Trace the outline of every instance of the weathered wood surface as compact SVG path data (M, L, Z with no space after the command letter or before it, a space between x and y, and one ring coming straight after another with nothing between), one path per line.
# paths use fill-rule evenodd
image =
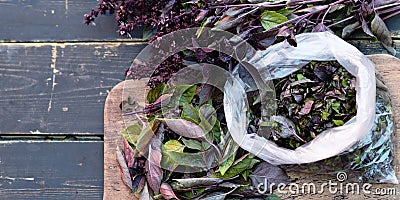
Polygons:
M391 33L393 39L400 39L400 22L399 24L400 19L400 15L398 15L386 20L385 21L385 22L388 28ZM359 28L359 29L349 36L349 38L360 39L367 39L371 40L371 37L366 34Z
M2 0L0 3L0 14L1 12L0 23L2 26L0 30L0 41L63 41L113 41L117 39L128 39L124 37L118 37L115 16L103 16L96 19L96 26L87 26L83 24L83 17L85 13L90 13L91 9L96 9L98 4L96 0L28 0L24 1L18 0ZM137 38L142 37L139 30L138 34L132 36Z
M138 81L131 81L128 83L124 82L120 83L112 89L107 98L105 106L104 133L104 199L113 199L113 197L118 196L122 199L132 199L134 196L123 183L120 177L119 166L115 157L115 152L116 146L123 146L121 137L119 134L120 131L127 127L126 118L122 116L122 112L119 105L129 96L135 101L144 102L145 92L145 80ZM400 122L400 88L398 86L398 81L400 78L400 60L388 55L370 55L369 57L376 65L377 69L382 76L391 93L392 104L395 115L395 121ZM396 188L397 195L359 194L361 195L349 194L344 195L336 194L330 194L326 188L323 194L305 194L285 195L279 194L282 198L287 199L295 198L296 199L360 199L396 199L400 198L400 185L384 184L374 184L370 191L374 192L375 188ZM321 184L326 183L330 180L334 182L339 183L336 179L336 175L313 175L302 173L289 173L290 177L298 183L313 183L320 187ZM398 177L400 177L400 152L397 150L395 164ZM399 141L400 135L398 134L394 142L398 150L400 146ZM400 124L396 122L396 131L400 134ZM129 88L129 91L124 91L125 88ZM289 192L286 187L286 192Z
M104 149L104 199L115 199L115 195L120 199L132 199L132 196L128 187L123 184L120 178L120 171L119 166L116 160L116 147L118 146L122 147L122 139L119 132L125 128L128 122L126 124L127 117L122 117L122 111L120 107L121 103L129 97L131 98L131 102L145 102L145 86L148 79L142 79L135 81L130 80L122 82L117 85L112 89L107 98L104 110ZM126 97L126 99L122 97Z
M124 70L130 67L130 60L136 56L144 47L144 43L96 42L88 43L0 43L0 135L39 133L49 134L98 135L103 135L103 106L108 91L116 84L124 79Z
M370 39L348 39L350 40L345 40L348 42L359 49L361 52L367 55L376 54L389 54L387 50L379 43L381 42L374 41ZM396 48L397 53L395 57L400 58L400 40L394 40L395 50Z
M0 199L101 199L103 191L103 171L101 166L103 166L103 142L99 141L95 142L57 142L35 141L0 141Z

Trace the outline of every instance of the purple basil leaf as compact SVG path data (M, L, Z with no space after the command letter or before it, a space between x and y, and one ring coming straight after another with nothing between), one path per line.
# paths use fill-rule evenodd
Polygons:
M132 148L129 144L126 139L123 139L124 147L123 151L126 162L128 167L132 167L134 162L134 152Z
M144 187L146 180L145 175L140 174L142 175L137 175L134 177L133 178L132 187L132 191L135 193L137 193L141 192Z
M171 187L168 183L162 183L160 190L161 195L162 193L163 198L168 200L172 199L176 199L179 200L179 199L175 194L172 188Z
M147 183L145 182L144 186L140 194L140 196L139 200L153 200L153 199L149 191L149 187Z
M232 17L228 15L218 22L216 26L212 29L226 30L236 26L244 21L247 16L257 11L258 9L259 8L255 8L245 13L239 15L235 17ZM249 10L246 8L244 9L240 9L243 10Z
M321 8L325 8L325 5L315 5L317 6L312 6L298 10L297 9L296 13L309 13L317 11L323 9ZM299 0L295 0L296 1L295 3L299 2L297 1ZM287 4L290 4L289 0Z
M315 102L311 100L310 100L308 101L307 101L299 113L301 115L306 115L311 111L313 103Z
M396 51L392 46L393 40L392 42L391 34L383 20L376 14L375 15L375 16L371 23L371 27L372 31L378 39L382 44L391 54L396 55Z
M146 177L149 187L153 190L155 194L158 194L160 189L161 182L163 177L163 171L160 166L161 166L161 161L162 155L161 151L162 141L162 134L159 133L153 137L150 143L149 148L149 152L148 159L146 163L146 170L147 172Z
M128 166L127 165L123 154L121 150L117 146L116 154L117 160L119 164L120 168L121 178L125 185L127 185L131 190L132 188L132 178L129 172Z
M195 19L196 22L200 22L203 21L203 20L207 15L209 11L210 10L201 10L200 12Z
M244 13L242 12L246 11L250 9L247 7L243 8L231 8L224 13L227 16L233 17L237 17L238 15Z
M276 36L277 40L282 39L288 40L286 41L292 46L296 47L297 45L297 44L293 31L294 30L286 26L285 26L281 28L280 29L277 35Z
M317 24L313 29L312 32L321 32L330 31L331 33L331 30L322 23Z
M186 120L182 119L164 119L164 122L165 120L167 126L173 131L179 135L189 138L204 138L204 132L200 126L196 124Z
M255 42L255 45L257 49L265 49L267 48L275 42L276 37L275 37L278 32L279 31L264 31L260 33L255 33L251 38L251 40Z
M364 18L361 18L361 26L364 32L368 35L372 37L374 37L374 35L368 25L368 24Z

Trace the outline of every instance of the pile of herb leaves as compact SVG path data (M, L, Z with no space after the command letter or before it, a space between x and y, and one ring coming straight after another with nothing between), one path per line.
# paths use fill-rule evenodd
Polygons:
M262 196L255 187L266 178L278 184L289 182L286 174L280 169L262 161L242 149L232 140L226 127L222 105L223 93L208 85L180 85L170 88L165 84L176 72L185 67L184 62L189 54L180 52L170 57L159 66L149 81L150 89L147 96L147 104L142 113L147 114L147 121L133 124L121 133L124 138L124 147L116 152L121 169L123 182L139 197L147 199L208 199L245 198ZM98 8L85 15L85 24L94 24L94 20L98 15L115 14L119 35L132 37L136 30L143 30L143 38L152 42L161 36L174 31L192 27L207 27L227 31L240 36L258 50L266 49L272 44L284 40L296 47L295 35L306 32L332 31L337 35L344 38L360 28L368 35L379 40L388 51L395 54L390 33L383 20L400 14L400 0L353 1L349 0L306 0L302 1L282 0L267 1L251 0L229 0L225 1L205 0L194 1L180 0L101 0ZM310 64L289 76L275 81L277 92L278 109L274 131L269 138L281 146L293 149L313 139L318 133L328 128L342 125L355 115L355 103L354 78L335 62L311 62ZM230 67L236 65L235 61L216 51L207 52L200 50L189 53L196 56L196 61L215 64L230 71ZM126 77L139 78L143 73L144 69L132 67L126 71ZM249 117L253 122L258 122L257 105L252 107L254 115ZM183 173L182 168L196 171L199 167L206 171L191 173ZM358 163L367 162L357 158ZM254 123L250 127L259 125ZM248 130L253 133L257 130Z
M294 35L306 32L314 32L330 30L343 38L347 37L356 30L360 28L369 36L377 38L388 51L395 55L390 32L383 21L400 13L400 0L280 0L273 0L269 1L259 0L197 0L193 1L185 0L100 0L97 9L93 9L90 13L84 15L84 23L95 25L94 19L100 15L115 14L119 35L131 37L138 28L143 31L143 38L153 40L158 37L177 30L193 27L208 27L227 31L239 35L254 45L258 49L265 49L276 40L287 39L291 44L296 45Z
M165 83L159 83L156 87L149 89L146 100L148 100L143 113L147 114L147 121L142 124L136 122L121 133L124 138L124 149L118 153L124 181L136 195L154 198L199 199L261 197L266 195L258 192L257 187L265 178L276 184L289 182L287 175L279 168L262 161L239 147L233 140L229 134L224 117L223 104L223 92L208 84L187 85L183 84L171 86ZM274 127L271 140L286 148L295 148L304 143L313 139L315 135L328 128L342 125L348 120L355 115L355 78L336 62L311 62L299 70L284 78L276 79L278 109L276 119L287 129L288 121L292 124L290 137L281 137L286 133L279 124ZM250 113L260 112L258 105L254 104ZM248 92L249 99L256 97L258 93ZM259 121L259 116L253 115L254 121Z
M342 154L323 160L311 163L296 165L281 165L287 171L300 171L308 173L316 173L325 174L340 171L344 169L351 169L351 174L356 178L355 181L363 181L367 182L372 180L378 182L392 176L393 176L394 164L394 149L390 137L395 134L394 129L394 118L392 110L390 96L388 88L384 84L380 75L376 74L376 80L377 84L376 91L376 105L375 126L372 128L369 136L360 141L346 153ZM376 158L380 160L377 162Z
M272 178L275 182L284 183L289 183L287 175L280 168L273 166L258 159L253 155L240 148L232 139L223 120L222 97L222 92L207 84L193 85L179 85L170 87L166 84L162 83L150 90L147 95L149 105L163 104L147 114L147 121L142 124L134 123L121 133L124 138L124 148L116 153L121 167L122 177L125 184L129 186L138 197L149 199L209 199L242 198L268 196L268 194L260 194L255 187L266 178ZM277 198L275 195L269 198ZM196 170L200 168L204 170Z
M297 71L283 78L274 80L278 105L275 118L274 127L271 136L271 140L273 140L279 145L286 148L294 149L305 143L310 141L323 131L330 128L341 126L356 115L356 95L355 86L356 78L336 61L313 62L308 64Z

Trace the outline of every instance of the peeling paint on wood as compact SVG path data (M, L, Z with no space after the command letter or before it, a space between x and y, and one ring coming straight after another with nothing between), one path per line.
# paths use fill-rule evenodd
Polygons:
M0 134L7 135L26 133L38 131L42 133L81 134L85 133L103 135L103 107L106 95L113 86L124 79L124 70L130 66L130 60L136 56L146 44L142 43L130 43L126 44L119 42L97 43L66 43L62 44L54 43L43 43L39 45L30 43L22 44L0 44L0 89Z
M95 0L81 0L77 1L59 0L47 0L25 1L4 0L0 2L0 13L2 13L0 20L0 24L10 24L6 26L2 26L0 33L0 41L47 41L51 40L64 41L78 41L86 40L91 41L96 40L100 41L105 40L126 39L131 40L123 37L118 37L115 16L101 16L96 19L96 26L87 26L83 24L83 15L98 7L98 2ZM139 30L137 34L133 34L134 40L141 40L142 36Z

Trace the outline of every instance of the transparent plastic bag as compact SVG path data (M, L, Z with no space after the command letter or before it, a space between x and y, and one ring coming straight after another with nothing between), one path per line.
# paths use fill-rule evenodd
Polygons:
M375 132L377 118L375 114L376 100L375 66L368 58L351 45L329 32L300 34L296 36L297 47L290 46L287 42L276 44L263 51L258 52L249 62L255 67L263 78L267 80L284 77L302 67L311 61L337 61L349 72L356 77L356 91L357 115L342 126L328 129L324 131L311 141L293 150L279 147L273 142L256 134L247 134L248 117L246 113L248 109L246 94L242 80L236 76L226 83L224 89L224 109L228 128L234 140L244 149L254 154L260 158L272 164L277 165L312 163L365 148L366 154L371 153L373 149L386 145L390 148L383 148L381 154L375 154L376 159L369 162L368 166L375 166L380 163L385 163L385 166L391 166L392 159L394 154L390 137L393 132L393 125L388 126L388 130L383 132ZM392 168L386 171L380 176L364 176L369 181L399 183ZM379 169L373 172L371 167L369 173L378 173ZM350 162L345 164L347 168L352 167Z
M333 173L346 170L350 176L348 178L356 181L367 182L384 182L397 184L398 182L393 164L394 158L394 146L392 142L394 135L394 120L388 88L383 83L379 74L377 72L376 103L376 113L373 127L367 136L365 137L348 150L336 156L312 163L297 165L283 165L282 167L288 171L300 171L310 173L316 173L320 174Z

